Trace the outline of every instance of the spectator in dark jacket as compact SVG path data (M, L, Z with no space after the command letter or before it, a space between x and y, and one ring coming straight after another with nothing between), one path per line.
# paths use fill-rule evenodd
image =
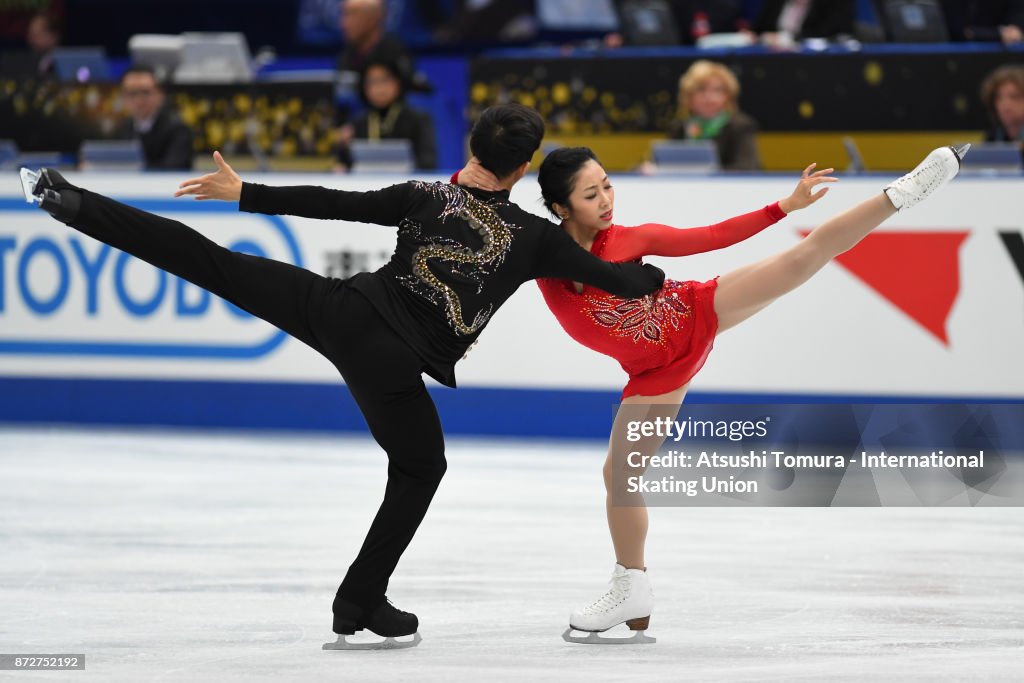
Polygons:
M0 73L11 78L48 78L56 75L54 55L61 42L61 28L59 20L53 15L43 12L35 13L29 20L25 32L26 49L16 49L4 51L0 58Z
M191 170L193 163L193 131L185 124L174 110L166 104L164 92L152 68L144 66L132 66L123 74L121 81L121 94L130 117L121 131L124 137L134 137L140 140L144 154L144 167L148 170Z
M344 48L338 59L337 70L343 74L357 74L363 72L371 62L385 62L397 64L400 69L410 74L410 87L419 90L428 91L432 88L424 75L416 73L412 55L399 37L385 31L385 9L383 0L341 0L339 24L345 43Z
M349 146L352 139L378 140L383 139L409 139L412 144L415 168L428 170L437 168L437 149L433 121L428 113L410 107L405 100L405 94L410 85L411 74L402 67L404 63L375 59L367 64L360 77L360 90L367 109L355 116L351 123L342 128L336 171L350 170L354 164Z

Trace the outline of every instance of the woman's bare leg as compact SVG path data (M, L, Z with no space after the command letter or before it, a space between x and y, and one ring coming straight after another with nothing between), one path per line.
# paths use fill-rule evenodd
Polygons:
M626 492L625 482L627 477L643 474L643 468L630 467L627 460L629 453L635 451L645 455L654 455L665 440L660 437L642 437L637 441L628 441L627 436L627 426L630 421L651 421L659 417L674 419L677 415L688 388L688 384L664 394L655 396L631 396L624 399L617 414L610 438L608 455L604 467L604 478L606 489L606 507L609 530L612 538L617 563L628 569L641 569L645 567L644 550L648 527L648 513L642 494Z
M798 244L787 250L763 260L737 269L719 278L714 303L719 322L718 331L722 332L755 314L777 298L801 285L833 259L854 246L880 224L897 212L885 194L881 193L823 223Z

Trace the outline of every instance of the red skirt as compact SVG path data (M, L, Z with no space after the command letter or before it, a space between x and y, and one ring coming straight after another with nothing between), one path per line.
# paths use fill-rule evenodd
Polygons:
M632 396L653 396L668 393L689 383L704 365L712 349L718 328L718 319L713 306L718 277L706 282L688 281L684 282L666 281L663 295L675 295L689 308L689 314L684 317L682 325L666 331L666 343L660 352L645 355L641 362L622 363L630 377L622 393L622 399Z

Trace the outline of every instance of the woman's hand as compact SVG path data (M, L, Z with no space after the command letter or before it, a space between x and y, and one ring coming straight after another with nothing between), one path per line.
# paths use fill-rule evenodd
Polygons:
M837 178L828 176L834 169L830 168L811 173L817 164L812 163L803 171L801 179L793 193L788 197L779 201L779 206L781 210L788 214L796 210L806 208L826 195L829 188L825 188L816 193L812 191L818 184L837 182Z
M475 157L471 157L466 165L459 173L457 182L461 186L493 192L501 190L499 182L495 175L490 171L484 168L481 164Z
M242 181L236 172L228 165L219 152L213 152L213 158L218 168L216 172L182 182L174 196L194 195L197 200L215 199L227 201L239 201L241 192Z

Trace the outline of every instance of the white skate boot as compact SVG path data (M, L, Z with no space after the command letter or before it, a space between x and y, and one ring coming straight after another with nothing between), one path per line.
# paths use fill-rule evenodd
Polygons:
M570 617L570 626L563 634L563 639L568 642L588 644L634 644L655 643L656 639L645 634L653 607L653 591L645 569L628 569L616 563L609 591L593 604L573 613ZM635 634L631 637L602 637L597 634L606 631L624 622ZM571 635L575 631L590 632L584 637Z
M895 208L900 211L913 206L923 200L955 176L960 171L960 162L970 148L970 143L954 147L944 147L933 150L915 169L888 185L884 191Z

